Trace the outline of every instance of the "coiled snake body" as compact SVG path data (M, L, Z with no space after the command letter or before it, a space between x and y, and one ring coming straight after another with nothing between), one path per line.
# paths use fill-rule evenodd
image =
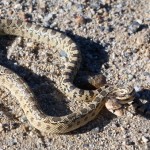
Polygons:
M80 127L84 125L95 118L95 117L100 111L103 107L110 95L112 95L117 99L124 103L133 99L134 95L134 91L132 88L122 89L117 89L111 86L106 85L96 90L83 90L78 88L73 84L73 80L79 67L81 59L80 56L80 52L75 44L70 38L63 34L50 29L44 28L43 27L18 20L0 19L0 34L3 35L7 34L12 35L21 36L26 38L30 38L38 42L43 43L52 47L56 47L58 49L62 49L66 52L68 61L65 65L64 70L66 71L62 74L61 79L61 84L59 81L59 89L68 97L73 100L80 100L89 102L87 107L77 111L65 116L59 117L54 117L45 115L39 108L34 95L31 91L27 84L23 80L23 79L16 74L10 70L0 65L0 84L8 88L11 92L18 100L22 109L23 109L26 116L31 124L32 125L39 130L48 133L65 133L71 131Z

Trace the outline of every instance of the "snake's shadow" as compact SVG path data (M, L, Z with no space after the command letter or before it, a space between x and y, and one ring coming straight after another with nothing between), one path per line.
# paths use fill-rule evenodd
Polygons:
M67 106L66 98L59 90L54 87L53 82L50 81L47 77L43 76L42 77L34 73L29 69L25 67L19 65L15 65L16 61L14 60L8 60L7 57L7 51L5 47L6 44L7 46L7 42L2 42L5 41L10 40L8 36L1 39L0 38L0 43L3 43L0 47L1 48L0 53L0 64L14 71L15 72L24 79L31 88L33 91L36 97L39 97L39 93L44 95L45 94L50 93L49 97L45 97L37 98L37 99L42 111L48 115L53 116L62 116L66 115L71 112L69 108ZM101 66L107 62L108 60L108 56L103 45L99 44L100 43L99 41L95 42L91 41L91 39L87 39L80 36L71 34L68 30L67 33L76 43L79 47L81 51L82 56L82 60L81 67L78 73L76 80L75 79L75 84L79 84L76 81L78 81L78 75L84 75L84 72L88 73L90 76L93 75L99 74L101 70ZM110 120L115 116L108 114L110 115L98 119L101 123L96 124L98 122L94 121L95 122L84 127L84 131L78 130L72 133L82 133L90 130L97 126L101 128L102 128L107 124L111 121ZM42 85L42 89L41 87L40 90L36 91L36 86L39 86ZM56 99L55 95L59 95L59 99ZM51 92L54 91L56 92ZM105 117L105 122L104 120Z
M149 120L150 118L150 90L148 89L144 89L138 92L137 93L137 97L136 95L135 102L136 102L135 107L133 103L133 106L135 109L136 114L138 115L138 114L143 117L144 117Z
M0 64L10 69L25 80L25 81L29 86L37 98L38 103L41 108L42 111L48 115L53 116L61 116L66 115L69 113L71 113L70 109L67 106L68 101L65 101L66 97L57 89L54 86L53 82L48 79L47 77L38 75L36 74L31 70L25 67L19 65L17 64L16 66L16 60L12 59L7 59L7 50L5 45L9 45L10 43L14 38L15 37L9 36L2 36L0 39ZM60 99L58 99L54 96L56 95L60 97ZM57 113L54 113L55 112Z

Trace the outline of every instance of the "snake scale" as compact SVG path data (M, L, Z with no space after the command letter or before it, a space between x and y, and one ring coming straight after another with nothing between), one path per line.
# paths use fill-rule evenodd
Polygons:
M81 60L81 56L77 46L74 41L64 34L51 29L43 28L43 27L19 20L0 19L0 35L11 35L20 36L26 38L30 38L38 42L38 43L42 43L47 46L48 45L52 47L56 47L58 50L62 49L66 52L68 60L64 66L64 72L61 76L61 82L59 82L59 90L72 100L80 100L88 102L88 106L65 116L57 117L48 116L41 111L37 103L36 98L25 81L15 73L9 69L4 67L0 65L0 85L5 87L10 90L11 94L15 96L19 102L21 107L30 123L37 129L43 132L50 133L66 133L70 131L74 130L86 124L90 121L93 120L103 107L107 101L109 99L113 98L118 99L122 103L133 100L134 94L134 88L125 88L118 89L113 86L108 86L107 84L103 86L96 90L85 90L77 88L73 83L73 79L77 72L80 65Z

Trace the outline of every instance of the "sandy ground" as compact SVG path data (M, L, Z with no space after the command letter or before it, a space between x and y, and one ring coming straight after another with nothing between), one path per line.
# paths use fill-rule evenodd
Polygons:
M0 94L1 94L0 109L0 150L14 150L18 149L25 150L33 150L37 149L42 150L97 150L101 149L106 150L146 150L150 149L150 95L150 1L148 0L96 0L77 0L73 1L69 0L17 0L12 2L11 0L0 0L0 14L1 18L17 18L60 31L65 33L75 41L80 48L82 55L82 61L80 69L74 83L78 86L82 76L93 76L101 73L106 76L107 82L114 85L123 85L130 84L137 90L137 100L142 103L142 107L136 111L132 109L124 117L117 117L109 112L104 108L96 119L85 126L68 134L62 135L46 135L34 129L29 123L18 103L15 97L12 96L8 90L1 87ZM61 64L65 62L60 56L57 50L45 47L36 43L31 40L24 39L16 46L12 46L15 37L11 36L0 37L0 64L6 66L11 69L24 79L29 85L37 97L42 110L49 115L65 115L71 111L78 109L78 104L72 102L63 96L54 85L54 80L59 80L59 76L63 73L61 69Z

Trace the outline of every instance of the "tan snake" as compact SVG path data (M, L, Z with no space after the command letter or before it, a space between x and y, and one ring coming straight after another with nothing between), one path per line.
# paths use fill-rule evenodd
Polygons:
M26 38L30 38L40 43L44 43L46 45L50 45L51 47L55 47L59 50L62 49L66 52L68 60L64 66L65 73L61 77L61 84L59 81L59 90L72 100L80 100L89 102L87 107L79 110L68 115L60 117L54 117L45 115L39 108L38 103L37 105L36 99L33 93L25 82L16 74L10 70L0 65L0 82L1 86L8 88L11 92L19 101L20 105L29 121L34 127L43 132L50 133L65 133L76 129L86 124L90 121L93 120L103 107L107 100L108 99L113 99L120 100L119 103L125 103L134 99L134 89L130 88L124 89L123 88L119 89L115 88L116 87L106 85L96 90L85 90L77 88L73 83L74 76L75 76L80 65L81 58L80 53L76 45L69 37L64 34L55 31L50 29L44 28L40 26L18 20L0 19L0 34L3 35L7 34L12 35L21 36Z

